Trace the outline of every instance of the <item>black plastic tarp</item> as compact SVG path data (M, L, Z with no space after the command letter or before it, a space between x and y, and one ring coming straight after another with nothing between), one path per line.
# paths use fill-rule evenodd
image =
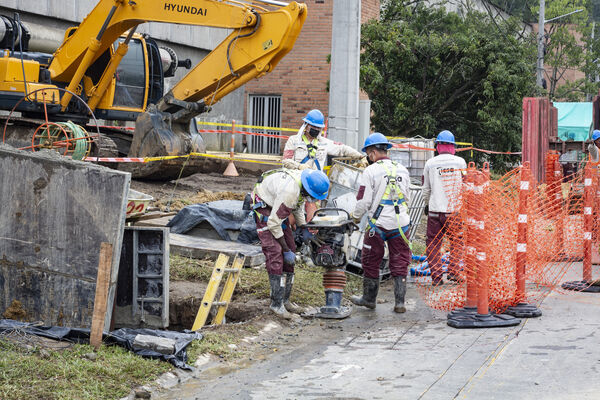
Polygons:
M211 225L223 240L232 241L232 240L227 230L239 230L240 232L237 241L241 243L250 244L257 242L258 238L256 231L255 221L248 208L243 206L244 202L237 200L221 200L207 203L190 205L185 207L177 213L173 219L167 225L172 233L181 234L188 232L197 225L205 221Z
M193 368L187 364L187 354L186 347L194 340L200 340L203 336L198 332L185 332L167 331L148 329L137 329L124 328L103 334L103 342L108 345L114 344L125 348L143 357L155 359L161 359L169 362L180 369L192 370ZM57 340L68 341L76 343L89 343L90 329L51 326L39 326L29 323L6 319L0 319L0 332L7 332L17 330L33 335L45 337ZM144 349L134 349L133 344L135 337L139 334L167 338L175 340L175 353L170 355L165 355L152 350Z

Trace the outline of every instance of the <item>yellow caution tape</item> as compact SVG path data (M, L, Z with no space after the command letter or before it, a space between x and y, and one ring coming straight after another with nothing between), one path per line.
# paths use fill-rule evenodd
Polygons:
M224 156L212 154L191 152L189 155L172 156L152 157L144 158L144 162L162 161L188 157L193 156L220 159L227 160L231 160L231 156ZM281 162L269 161L256 160L250 159L236 158L234 155L233 161L255 163L269 165L281 165Z
M298 129L287 128L275 127L261 126L245 125L241 125L235 124L236 128L259 129L275 131L282 131L297 132ZM206 122L204 121L197 121L197 124L215 126L221 126L232 127L231 123Z

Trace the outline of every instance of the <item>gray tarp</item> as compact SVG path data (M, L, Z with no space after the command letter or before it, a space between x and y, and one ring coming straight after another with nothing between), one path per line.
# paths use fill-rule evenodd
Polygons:
M223 240L232 241L232 240L227 230L238 230L241 232L236 241L247 244L252 244L258 241L255 222L248 208L244 209L244 202L239 200L221 200L217 201L187 206L180 211L167 225L172 233L183 234L189 231L199 224L205 221L210 224Z
M180 332L148 329L135 329L124 328L109 332L103 332L103 342L106 344L116 344L125 348L145 358L161 359L169 362L175 366L182 369L192 370L193 368L187 365L187 356L186 347L194 340L200 340L203 336L198 332L188 331L184 333ZM82 328L74 328L55 326L39 326L29 323L6 319L0 319L0 332L7 333L11 331L21 331L33 335L45 337L53 339L78 343L89 343L90 330ZM175 340L175 353L170 355L165 355L149 349L134 349L133 344L135 337L139 334L167 338Z

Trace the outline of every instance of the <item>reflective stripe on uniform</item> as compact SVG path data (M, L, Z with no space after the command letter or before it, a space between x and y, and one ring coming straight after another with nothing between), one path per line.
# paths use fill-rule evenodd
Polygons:
M385 169L387 182L386 188L378 206L373 216L369 221L369 228L380 235L384 241L399 236L397 235L390 237L384 234L383 231L376 226L376 222L380 215L384 205L393 205L394 207L397 220L399 233L408 245L411 247L410 243L404 232L405 229L408 230L408 226L402 227L400 224L400 205L406 206L406 211L408 211L408 206L404 197L404 195L397 184L397 162L392 161L393 170L388 169L384 162L380 160L377 163ZM398 199L391 199L392 191L397 194Z

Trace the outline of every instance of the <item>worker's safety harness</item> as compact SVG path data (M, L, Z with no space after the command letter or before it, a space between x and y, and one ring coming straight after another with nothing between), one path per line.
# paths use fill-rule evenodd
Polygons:
M318 149L318 138L314 139L312 142L308 140L304 134L303 133L302 138L303 142L306 144L308 153L306 157L299 163L304 164L310 160L313 160L318 170L322 170L320 164L317 159L316 157L316 153Z
M398 166L396 162L392 161L392 169L390 170L383 161L376 162L385 169L386 173L385 178L387 182L386 188L378 206L375 211L372 218L368 220L369 226L366 230L370 230L369 234L371 238L376 232L385 241L401 236L407 244L411 247L411 245L406 235L411 225L409 224L403 227L400 224L400 206L404 206L408 212L408 207L404 195L398 185L398 178L397 174L398 170ZM380 215L385 205L393 205L398 223L398 229L386 233L381 228L377 227L376 222ZM397 194L398 199L392 199L392 193Z
M263 182L265 178L276 173L284 173L286 174L296 181L300 188L302 188L302 183L301 179L296 177L288 170L284 168L267 171L261 175L254 186L251 197L252 199L252 210L250 214L255 213L256 222L261 222L265 223L268 221L268 217L258 212L258 209L269 207L270 206L256 195L256 189L259 184ZM300 196L298 200L298 204L304 202L301 191ZM285 222L282 226L283 229L285 229Z

